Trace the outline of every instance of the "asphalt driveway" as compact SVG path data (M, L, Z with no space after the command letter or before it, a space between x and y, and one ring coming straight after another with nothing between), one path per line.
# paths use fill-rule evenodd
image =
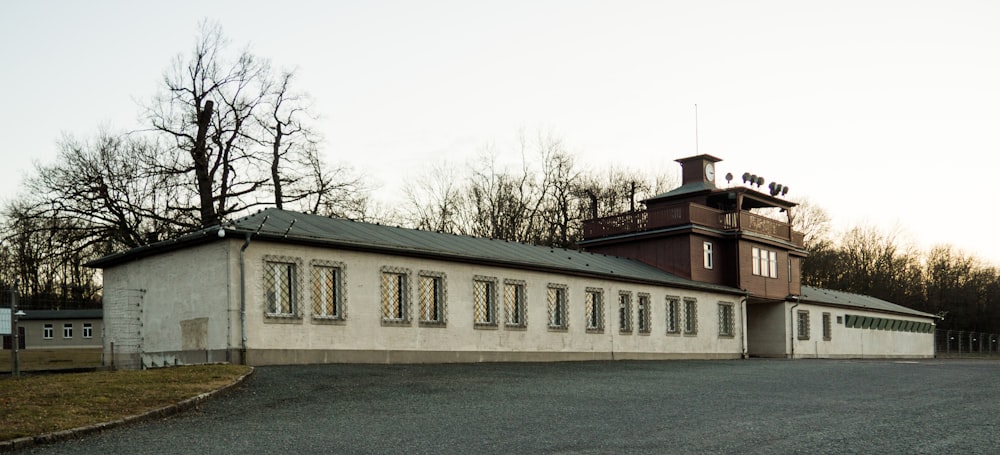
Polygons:
M794 453L995 453L1000 445L1000 361L915 361L746 360L740 361L598 362L539 364L383 365L327 365L260 367L244 386L178 416L131 425L69 441L35 447L23 453L44 454L145 453L153 454L184 453Z

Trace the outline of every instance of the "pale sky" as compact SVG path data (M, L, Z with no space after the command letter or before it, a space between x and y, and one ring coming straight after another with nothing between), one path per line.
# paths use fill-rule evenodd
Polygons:
M674 159L696 154L694 104L699 105L697 151L722 158L716 174L752 172L791 187L789 197L806 198L830 212L836 229L870 224L886 231L897 227L922 250L945 242L995 264L1000 264L1000 244L991 231L999 220L992 191L1000 165L1000 4L994 1L511 1L376 1L338 2L176 1L164 3L95 0L6 2L0 8L0 86L5 91L0 109L0 200L12 198L33 161L52 161L62 133L88 138L102 126L134 128L142 105L157 91L162 73L177 54L190 51L201 19L218 20L236 48L246 44L276 65L297 68L300 87L315 97L327 159L352 165L382 186L375 198L391 202L401 197L398 182L430 162L464 163L492 142L498 150L511 150L519 130L549 129L561 136L580 163L593 170L608 166L678 172Z

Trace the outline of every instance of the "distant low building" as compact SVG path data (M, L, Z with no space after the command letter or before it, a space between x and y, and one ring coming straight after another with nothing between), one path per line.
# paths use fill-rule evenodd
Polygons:
M745 186L722 189L715 187L714 157L701 155L680 160L684 174L682 187L645 201L647 210L587 221L581 251L385 226L270 209L231 222L93 261L88 265L104 269L104 356L119 366L141 367L222 361L267 364L362 362L372 363L589 360L772 357L933 357L933 316L874 298L800 286L799 266L807 254L791 223L755 214L756 209L792 210L795 204Z
M24 349L58 349L81 348L102 348L103 320L103 311L99 309L67 309L65 310L24 310L25 314L18 319L19 333Z

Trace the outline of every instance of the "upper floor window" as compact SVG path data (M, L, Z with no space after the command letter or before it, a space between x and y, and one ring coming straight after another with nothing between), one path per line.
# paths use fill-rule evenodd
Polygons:
M703 243L703 253L704 267L707 269L711 269L714 267L714 263L713 246L712 242L707 241Z
M759 248L754 246L751 250L752 273L755 275L773 278L778 278L778 269L777 252Z

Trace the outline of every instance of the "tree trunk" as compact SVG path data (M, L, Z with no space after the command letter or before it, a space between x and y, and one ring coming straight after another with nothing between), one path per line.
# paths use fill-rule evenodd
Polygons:
M212 180L209 174L207 143L206 139L213 112L214 103L210 100L205 102L204 109L198 114L198 127L195 144L191 151L192 158L194 162L200 202L201 221L203 228L217 224L219 220L213 204L213 197Z

